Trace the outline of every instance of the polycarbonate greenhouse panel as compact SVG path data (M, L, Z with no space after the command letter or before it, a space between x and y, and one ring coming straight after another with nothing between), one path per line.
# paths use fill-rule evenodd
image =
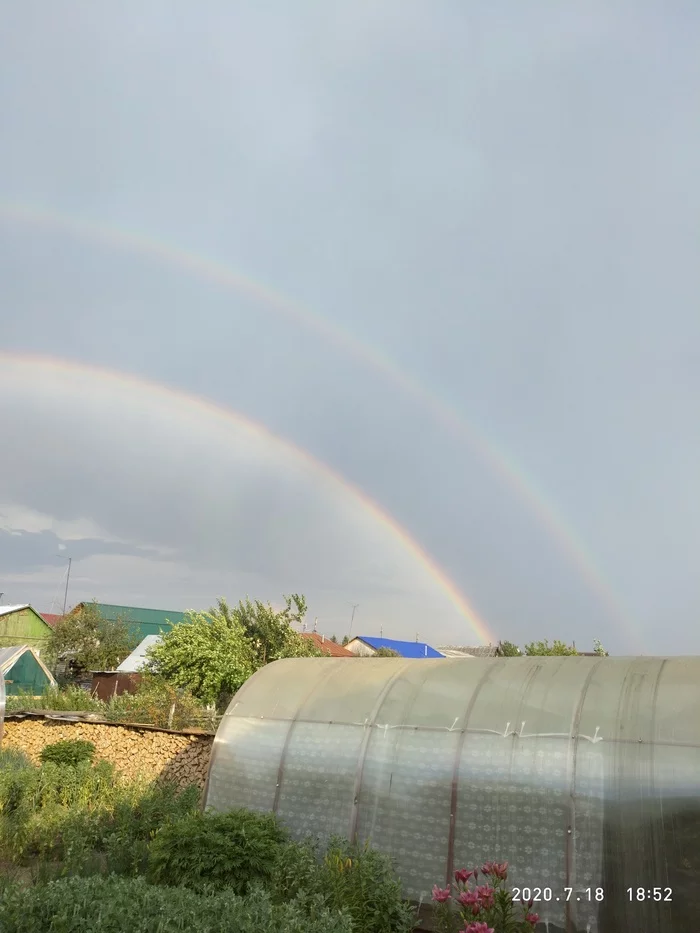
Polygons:
M232 701L215 738L203 805L222 811L240 806L276 812L296 837L341 835L370 842L393 858L408 897L428 902L433 884L447 885L457 867L475 867L487 860L510 861L509 883L539 898L534 909L555 929L596 933L697 933L700 928L700 658L644 658L534 657L449 659L333 658L291 659L272 663L253 676Z

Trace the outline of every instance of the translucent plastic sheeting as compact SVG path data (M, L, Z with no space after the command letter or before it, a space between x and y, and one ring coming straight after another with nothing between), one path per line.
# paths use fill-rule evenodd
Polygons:
M494 659L289 659L268 665L251 678L233 700L222 721L214 743L204 804L219 811L240 807L276 812L296 837L340 835L369 841L392 857L409 897L417 902L429 900L433 884L446 885L456 867L475 867L487 860L510 861L509 884L541 895L534 909L554 928L605 932L684 933L700 929L700 793L700 658L532 658Z

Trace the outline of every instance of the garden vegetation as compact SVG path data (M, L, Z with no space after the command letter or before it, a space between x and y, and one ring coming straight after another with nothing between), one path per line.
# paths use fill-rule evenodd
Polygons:
M126 782L107 762L92 763L90 743L62 742L46 747L41 766L34 766L16 749L0 750L0 930L4 933L77 933L94 930L113 933L234 930L238 933L407 933L414 928L414 911L402 898L401 888L389 860L375 850L335 838L325 848L312 841L294 843L273 815L240 810L224 814L200 812L197 787L181 791L166 783Z

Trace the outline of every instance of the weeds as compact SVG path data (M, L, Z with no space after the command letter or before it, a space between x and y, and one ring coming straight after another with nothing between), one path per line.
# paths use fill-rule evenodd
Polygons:
M76 765L62 765L51 762L38 767L30 765L0 771L0 857L21 865L34 858L43 863L60 862L63 875L84 872L91 863L95 867L94 853L101 854L106 870L133 874L145 865L149 840L160 827L195 812L199 799L199 790L195 786L181 792L171 785L152 782L127 782L121 779L111 764L101 761L94 765L84 760Z
M126 693L103 701L79 687L72 685L63 688L49 687L38 697L23 694L7 697L6 714L44 710L61 711L90 712L107 721L122 723L139 723L174 729L199 728L215 733L219 717L186 691L177 689L167 684L159 677L144 675L139 689L134 693Z

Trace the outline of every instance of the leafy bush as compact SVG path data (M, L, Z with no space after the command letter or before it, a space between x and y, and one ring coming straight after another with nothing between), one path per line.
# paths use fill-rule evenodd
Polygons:
M173 784L154 782L142 786L134 783L125 786L122 794L105 823L102 839L105 855L105 870L119 874L135 876L146 872L149 858L149 843L159 829L166 825L191 816L198 812L200 797L199 787L193 785L181 791Z
M460 869L455 872L455 880L451 887L442 889L435 884L432 894L434 905L434 927L437 933L514 933L532 933L540 917L531 911L533 901L517 906L507 885L508 863L487 862L479 869L470 870ZM479 872L483 877L479 885Z
M353 928L364 933L408 933L415 927L415 912L403 898L400 882L396 876L389 858L368 845L360 846L334 836L324 854L320 854L318 846L309 841L299 844L292 843L280 848L275 869L275 886L281 897L293 897L303 890L322 897L325 904L331 909L347 908L353 920Z
M41 751L40 758L43 763L51 762L56 764L75 766L81 762L91 762L95 753L95 747L93 743L85 740L62 740L45 746Z
M353 926L347 913L329 911L320 899L303 895L284 905L275 905L266 891L256 889L243 899L230 891L201 895L185 889L150 885L143 879L122 879L113 877L71 878L29 888L7 887L0 902L0 929L5 933L76 933L98 929L102 933L180 933L218 933L223 929L234 930L238 933L353 933Z
M181 885L196 889L229 887L238 894L244 894L250 881L271 882L279 848L286 840L286 834L272 814L240 810L235 810L224 814L198 812L161 828L155 836L150 846L148 878L155 883Z

